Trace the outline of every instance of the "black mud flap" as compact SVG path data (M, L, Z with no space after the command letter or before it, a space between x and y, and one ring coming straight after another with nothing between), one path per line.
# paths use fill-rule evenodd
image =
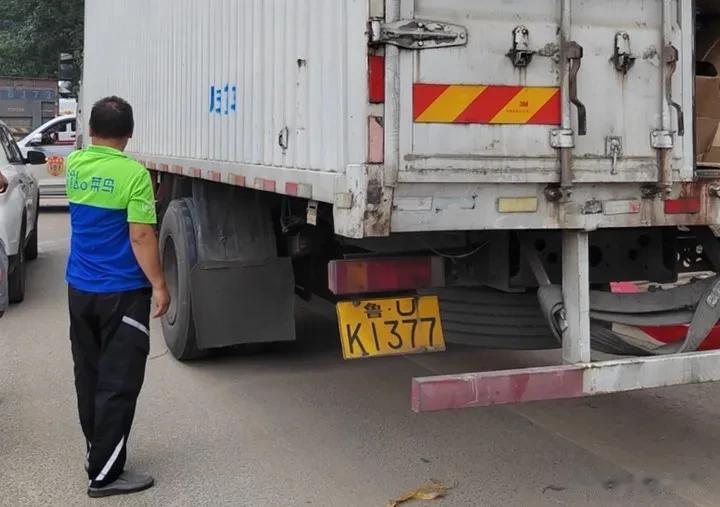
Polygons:
M255 262L231 261L198 263L192 270L192 305L197 337L197 344L200 349L210 349L242 344L295 341L294 304L294 278L291 260L284 257Z

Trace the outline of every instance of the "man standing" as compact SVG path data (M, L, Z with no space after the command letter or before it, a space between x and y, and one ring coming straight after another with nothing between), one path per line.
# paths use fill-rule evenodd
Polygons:
M127 444L138 396L143 382L149 345L149 324L152 296L155 301L153 317L161 317L168 309L169 297L160 263L157 239L155 232L156 216L154 195L149 172L142 166L122 153L135 130L132 107L120 97L108 97L94 104L90 119L90 134L93 144L84 150L72 153L68 159L67 193L70 205L72 231L71 248L66 275L69 288L70 332L80 421L87 443L88 496L99 497L132 493L152 487L154 481L151 476L124 471Z

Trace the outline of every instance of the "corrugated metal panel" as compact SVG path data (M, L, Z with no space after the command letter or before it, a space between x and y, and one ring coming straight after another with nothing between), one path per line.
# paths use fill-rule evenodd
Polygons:
M135 107L137 127L129 150L138 154L340 172L349 164L365 163L367 151L367 46L365 33L369 7L366 0L125 0L121 2L86 0L86 42L83 98L86 112L101 97L114 94L127 98ZM277 139L284 128L288 129L288 149L283 151Z

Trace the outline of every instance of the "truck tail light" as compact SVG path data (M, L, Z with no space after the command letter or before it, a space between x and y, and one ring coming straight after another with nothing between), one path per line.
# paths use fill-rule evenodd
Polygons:
M369 99L370 103L377 104L385 103L385 60L384 56L378 56L372 55L368 57L368 81Z
M374 258L335 260L330 262L328 268L329 289L333 294L344 295L401 291L444 286L445 280L443 259L439 257L402 257L400 258Z
M701 200L698 198L688 198L684 199L678 199L666 200L664 203L664 209L666 214L695 214L701 212Z

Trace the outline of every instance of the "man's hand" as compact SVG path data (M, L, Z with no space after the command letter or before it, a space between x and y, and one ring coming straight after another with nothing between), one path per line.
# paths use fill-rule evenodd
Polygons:
M153 225L130 223L129 228L132 249L139 264L153 288L153 295L155 307L153 314L153 318L159 318L167 312L170 303L170 299L160 261L157 237Z
M153 288L153 297L155 308L152 317L155 318L159 318L166 314L168 310L171 300L167 287L163 284L162 286L156 287Z

